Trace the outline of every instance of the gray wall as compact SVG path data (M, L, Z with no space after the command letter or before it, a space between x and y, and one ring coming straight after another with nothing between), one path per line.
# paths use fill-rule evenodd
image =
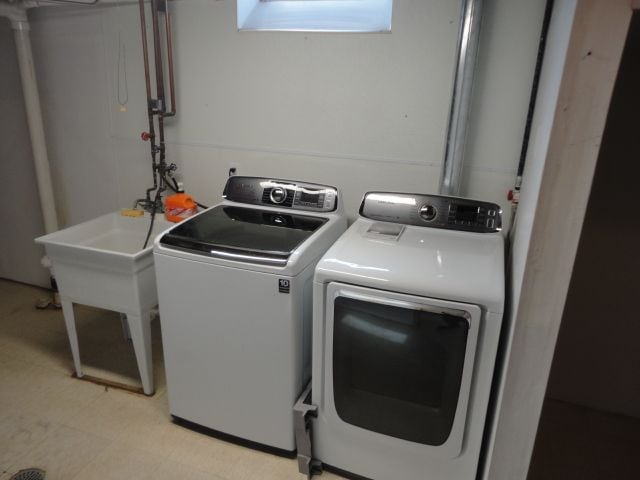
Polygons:
M637 209L638 179L640 175L640 138L638 130L638 113L640 109L640 14L635 13L612 99L597 166L555 354L547 393L549 397L608 411L640 417L640 315L632 303L640 297L640 282L637 277L640 270L640 215Z
M44 233L44 228L37 190L28 130L12 30L9 21L0 17L0 177L2 181L0 187L0 266L0 278L6 278L37 285L48 286L48 273L40 265L40 259L44 253L42 248L34 244L33 239Z

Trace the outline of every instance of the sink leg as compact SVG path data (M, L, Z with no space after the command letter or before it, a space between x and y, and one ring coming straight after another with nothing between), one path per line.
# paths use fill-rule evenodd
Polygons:
M72 302L66 299L61 299L61 303L68 336L75 368L76 374L78 377L82 377L83 375L80 359L78 339L77 336L74 312Z
M126 314L120 313L120 317L123 333L124 338L128 340L131 340L131 334Z
M151 396L154 392L152 355L151 332L151 317L150 312L146 312L141 315L127 315L128 324L136 356L144 393Z

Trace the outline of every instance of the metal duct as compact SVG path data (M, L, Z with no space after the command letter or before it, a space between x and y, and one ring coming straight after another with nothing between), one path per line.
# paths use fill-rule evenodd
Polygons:
M472 96L480 29L483 0L462 0L457 49L457 60L454 77L445 149L445 156L440 181L440 193L444 195L460 195L462 171L464 160L464 151Z

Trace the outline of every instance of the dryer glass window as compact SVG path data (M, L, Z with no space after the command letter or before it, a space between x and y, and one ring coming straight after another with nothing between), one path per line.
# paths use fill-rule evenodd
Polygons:
M406 440L434 446L442 445L448 439L455 418L464 364L469 324L465 318L451 315L378 304L339 296L334 305L333 374L335 407L341 420L362 428Z

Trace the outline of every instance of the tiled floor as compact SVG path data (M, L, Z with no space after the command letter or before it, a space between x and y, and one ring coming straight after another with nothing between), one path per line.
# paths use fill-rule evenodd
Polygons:
M47 471L47 480L172 479L190 480L301 479L295 461L231 444L175 425L169 419L158 321L154 321L154 357L157 392L152 398L100 386L71 378L72 364L61 310L34 310L34 302L46 292L28 286L0 280L0 480L5 480L21 468L38 467ZM139 383L135 359L130 341L124 340L118 314L88 308L76 307L81 354L86 373L128 383ZM338 479L326 471L319 479Z
M21 468L38 467L47 470L47 480L171 479L190 480L274 480L301 479L295 461L242 447L200 434L173 424L169 418L158 320L153 322L155 377L158 392L151 398L71 378L72 364L61 310L34 310L35 300L47 293L36 288L0 280L0 480L5 480ZM537 443L528 480L630 480L640 478L640 420L608 414L569 404L548 400L545 404ZM81 352L86 373L129 384L140 384L131 343L123 338L118 314L84 307L76 307ZM325 472L318 480L334 480L340 477Z
M565 402L547 399L544 405L528 478L528 480L635 480L640 479L640 419L603 412Z

